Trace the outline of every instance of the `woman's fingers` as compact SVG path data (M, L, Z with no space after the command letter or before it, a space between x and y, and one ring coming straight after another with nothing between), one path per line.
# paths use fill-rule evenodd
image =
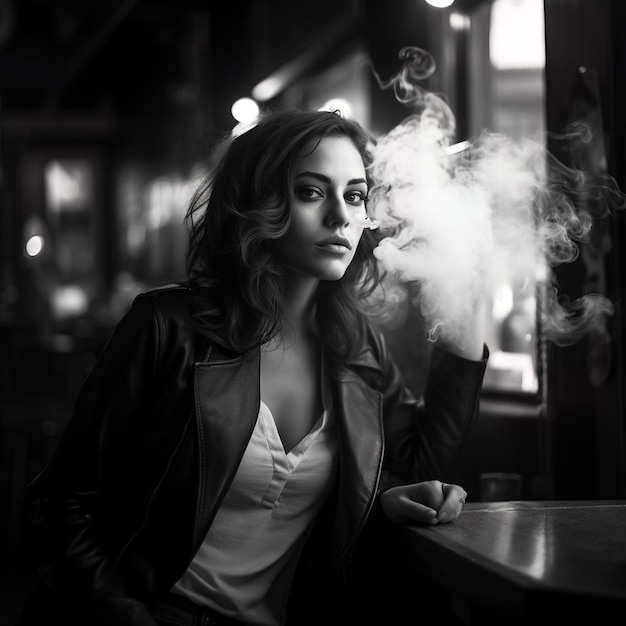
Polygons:
M411 520L423 523L437 523L437 511L427 504L414 500L408 492L404 492L399 496L398 503L398 510L407 520Z
M467 492L461 486L453 484L442 483L441 486L443 497L443 502L437 512L437 517L440 522L450 521L457 518L460 514L467 497Z

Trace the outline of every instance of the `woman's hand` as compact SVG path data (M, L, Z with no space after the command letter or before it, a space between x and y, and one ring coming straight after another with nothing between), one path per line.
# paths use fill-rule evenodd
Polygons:
M389 520L395 523L401 523L412 520L426 524L434 525L451 521L457 518L460 514L468 493L459 485L444 483L437 480L431 480L418 483L394 487L387 490L380 496L380 504Z

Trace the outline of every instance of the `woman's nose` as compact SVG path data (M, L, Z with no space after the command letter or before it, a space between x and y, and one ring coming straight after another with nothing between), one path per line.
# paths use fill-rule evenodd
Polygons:
M328 205L326 219L327 223L330 225L340 224L346 226L350 223L350 211L343 197L339 196L328 196Z

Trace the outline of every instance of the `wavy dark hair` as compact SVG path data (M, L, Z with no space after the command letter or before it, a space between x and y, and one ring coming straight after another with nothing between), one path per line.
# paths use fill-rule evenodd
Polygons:
M282 269L272 253L272 242L284 235L289 225L295 163L300 156L313 150L320 140L329 136L347 137L362 156L366 172L371 162L372 139L358 123L332 112L281 111L266 114L249 130L224 142L218 164L193 195L186 217L190 240L186 261L188 280L200 298L196 308L195 319L200 331L217 343L240 353L266 342L280 332L282 317ZM333 364L343 364L359 350L367 320L366 300L379 285L379 269L372 252L377 243L375 233L365 229L352 262L341 280L321 282L318 291L316 317L321 340Z

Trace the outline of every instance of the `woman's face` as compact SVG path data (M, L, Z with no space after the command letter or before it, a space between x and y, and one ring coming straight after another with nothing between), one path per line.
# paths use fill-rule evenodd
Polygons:
M292 186L295 198L291 207L291 221L286 234L275 242L275 250L278 259L286 269L296 274L323 280L338 280L342 277L354 257L363 229L363 220L366 216L365 201L368 191L364 166L361 156L350 140L345 137L327 137L321 140L313 152L301 157L296 164Z

